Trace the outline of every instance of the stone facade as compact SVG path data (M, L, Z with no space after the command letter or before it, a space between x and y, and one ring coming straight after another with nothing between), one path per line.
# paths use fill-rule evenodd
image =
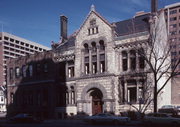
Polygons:
M117 114L117 115L124 111L133 110L132 105L137 107L141 104L143 104L147 95L143 92L152 75L143 57L138 52L146 52L149 35L149 23L145 21L151 16L147 12L136 16L132 19L114 23L111 24L95 11L93 6L84 22L81 26L79 30L67 38L66 35L67 31L61 31L65 33L61 35L61 43L52 43L52 51L31 55L29 57L23 57L16 59L12 59L8 61L9 78L8 81L8 104L13 107L9 109L10 112L16 111L20 112L20 110L14 110L14 105L19 104L20 108L27 106L25 112L33 113L32 106L37 107L39 102L40 113L35 116L59 117L63 118L68 115L69 116L75 115L78 113L84 113L91 115L102 112L109 112ZM35 93L30 95L36 97L31 100L33 104L29 104L23 105L25 100L26 104L28 99L21 99L22 102L17 101L21 95L17 91L20 90ZM22 69L22 73L15 77L11 74L12 68L17 74L18 70L18 67ZM62 30L66 30L66 24L67 18L63 16L66 20L63 20ZM43 103L50 105L43 110ZM23 65L29 66L23 72ZM147 110L152 111L151 103ZM27 78L23 76L26 71L28 74ZM152 94L153 85L152 85L149 90ZM35 92L39 88L40 94ZM48 107L48 112L45 112L46 109ZM44 88L46 92L43 94Z

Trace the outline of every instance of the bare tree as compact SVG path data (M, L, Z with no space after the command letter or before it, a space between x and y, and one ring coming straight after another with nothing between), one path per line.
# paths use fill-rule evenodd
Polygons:
M144 60L146 63L146 71L144 71L144 74L149 75L151 75L147 77L144 93L150 93L147 91L151 91L151 94L145 96L147 97L143 100L144 102L141 106L139 103L139 107L137 107L135 105L129 104L133 107L140 113L144 113L147 109L149 105L150 106L151 102L153 102L154 108L154 112L157 112L158 106L158 98L160 94L165 87L169 85L171 85L171 79L180 73L177 70L178 65L180 64L180 60L177 60L172 63L171 60L171 53L170 40L168 40L168 35L166 27L166 24L164 16L164 12L162 9L161 11L154 13L152 13L148 22L150 26L149 33L148 41L144 43L144 44L141 48L141 49L138 47L134 47L138 53L138 55L142 56ZM136 40L134 41L138 41L140 40Z
M164 12L162 9L161 11L152 15L150 19L150 30L149 39L146 48L146 52L140 52L140 55L143 55L144 59L146 62L152 74L152 80L154 88L153 96L154 108L154 112L157 112L158 98L159 95L162 90L170 83L172 78L178 74L178 73L176 70L180 62L179 60L175 62L172 65L171 60L171 49L169 45L167 33L166 25L164 16Z
M138 107L137 105L130 104L130 106L131 106L140 114L144 114L149 108L150 107L153 100L152 97L153 96L152 91L152 82L149 82L149 80L147 80L147 75L146 78L146 82L143 87L142 95L141 99L140 97L138 101L139 101Z

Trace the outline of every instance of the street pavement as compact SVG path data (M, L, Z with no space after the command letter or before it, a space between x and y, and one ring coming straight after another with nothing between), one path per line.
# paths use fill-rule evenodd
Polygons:
M138 123L140 122L136 122L134 121L132 122L127 125L117 125L103 124L103 125L101 124L93 125L86 123L81 120L47 120L42 123L23 123L25 124L17 123L15 124L11 123L7 123L4 121L0 121L0 127L117 127L115 126L120 127L130 127L130 126L134 127L138 127L142 126Z

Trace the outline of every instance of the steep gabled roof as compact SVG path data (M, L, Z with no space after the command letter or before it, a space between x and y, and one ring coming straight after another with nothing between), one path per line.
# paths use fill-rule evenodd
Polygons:
M91 10L88 15L85 19L83 23L80 27L78 31L77 30L77 35L82 28L91 14L93 13L103 21L104 21L104 24L105 22L108 26L112 27L112 24L111 24L97 12L95 10Z
M115 24L115 31L117 35L118 36L122 36L135 33L147 31L149 30L149 25L148 21L150 14L145 14L143 15L134 17L134 18L118 22L112 23Z
M66 50L70 48L73 48L75 45L76 33L72 34L72 35L68 37L68 40L64 42L59 44L56 48L56 50Z
M70 49L68 48L73 48L75 47L75 43L76 37L79 32L82 28L83 26L86 22L90 15L93 13L103 21L110 27L114 28L115 32L116 32L117 36L122 36L137 33L142 32L149 31L149 25L148 21L150 16L150 14L148 13L138 16L136 16L130 19L122 21L116 22L115 22L111 24L98 13L94 10L91 10L83 23L79 29L70 36L68 38L64 43L56 43L57 47L56 45L55 50L64 51Z

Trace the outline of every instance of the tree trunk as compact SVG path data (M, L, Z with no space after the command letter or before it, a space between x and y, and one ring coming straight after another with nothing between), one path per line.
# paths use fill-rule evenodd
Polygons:
M157 83L155 83L154 90L154 113L158 112L157 111Z

